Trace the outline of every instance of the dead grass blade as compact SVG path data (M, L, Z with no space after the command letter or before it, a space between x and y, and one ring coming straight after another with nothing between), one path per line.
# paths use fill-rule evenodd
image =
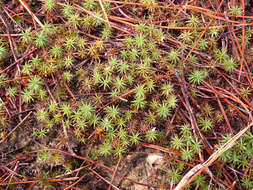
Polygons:
M20 0L18 1L22 4L23 8L24 6L25 8L28 12L33 18L40 26L41 27L43 28L43 24L41 22L31 10L27 4L27 3L22 0Z
M203 164L199 164L197 165L193 168L183 177L174 190L181 190L183 189L189 184L201 173L205 170L209 171L208 170L208 167L216 160L226 151L231 148L242 135L249 129L253 126L253 123L250 123L249 125L232 137L228 142L223 145L206 160Z

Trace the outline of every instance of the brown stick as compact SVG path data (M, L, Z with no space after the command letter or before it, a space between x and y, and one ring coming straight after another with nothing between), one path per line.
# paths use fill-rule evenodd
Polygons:
M17 126L12 129L0 142L0 144L4 142L18 127L23 124L26 119L32 114L32 111L30 111L23 120L19 122Z
M117 164L112 176L112 178L110 182L110 186L109 186L108 190L111 190L111 188L113 184L112 184L115 177L117 171L120 163L122 159L122 157L120 157Z

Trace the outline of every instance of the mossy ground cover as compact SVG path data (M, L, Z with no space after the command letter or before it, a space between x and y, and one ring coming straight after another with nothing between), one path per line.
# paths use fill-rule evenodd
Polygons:
M54 0L33 1L29 0L9 1L2 0L0 6L0 110L0 147L1 153L0 174L0 187L9 189L24 188L35 189L107 189L113 188L129 189L138 182L145 187L165 189L174 189L189 170L207 160L220 147L231 139L252 121L252 94L253 84L252 79L253 63L251 57L253 53L252 1L166 1L144 0L137 1L85 0L66 1ZM206 171L196 176L185 189L252 189L253 139L251 128L230 148L218 157ZM164 165L148 176L145 182L132 173L133 163L129 163L129 156L137 155L137 158L157 151L164 156Z

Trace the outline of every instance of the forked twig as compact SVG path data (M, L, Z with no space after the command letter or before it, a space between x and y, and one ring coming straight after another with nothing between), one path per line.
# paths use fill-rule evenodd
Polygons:
M91 168L92 173L93 173L99 177L101 179L107 183L107 184L111 184L111 186L117 190L119 190L119 188L118 188L114 185L112 184L107 180L96 172L92 169Z

